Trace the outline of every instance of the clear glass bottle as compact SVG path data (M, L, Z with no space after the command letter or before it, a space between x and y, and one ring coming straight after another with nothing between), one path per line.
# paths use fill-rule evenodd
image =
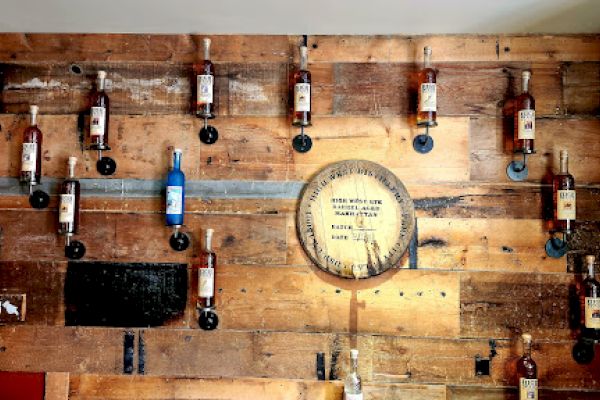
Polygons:
M307 126L311 125L311 99L312 95L311 78L311 74L308 70L308 50L306 46L300 46L299 50L300 54L300 67L294 74L292 82L293 102L293 118L292 123L296 126Z
M352 369L350 374L346 377L344 385L344 400L363 400L362 382L360 376L358 372L358 350L353 348L350 352L351 360L351 365Z
M26 128L23 134L22 155L20 178L20 182L33 186L40 184L42 171L41 162L42 158L41 156L43 135L37 125L37 117L39 109L37 105L31 105L29 110L31 119L30 126Z
M215 117L214 112L214 79L215 71L214 66L210 59L210 51L211 41L208 37L203 39L204 60L193 67L196 81L196 88L195 111L197 117L202 118L211 119Z
M177 228L183 225L185 206L185 176L181 169L182 149L175 149L173 153L173 167L169 172L167 177L166 200L166 226L173 226Z
M534 153L535 127L535 99L529 92L529 84L531 76L531 71L522 71L522 94L517 97L515 101L514 114L514 151L529 154Z
M583 298L583 324L585 331L585 336L596 340L600 339L600 284L595 278L595 256L591 255L587 255L585 258L588 273L586 278L582 282L583 289L581 294Z
M557 231L567 233L571 233L576 217L576 200L575 181L572 175L568 171L568 154L567 150L560 150L560 172L553 177L554 216L554 226Z
M436 71L431 67L431 56L432 52L431 47L427 46L424 49L424 65L418 76L418 101L417 124L420 126L436 126L437 100Z
M523 355L517 362L517 375L519 390L519 400L538 400L538 389L537 366L531 355L532 345L532 336L526 333L522 335L523 347Z
M64 180L60 188L59 213L59 233L64 235L71 236L77 233L79 225L80 213L80 183L75 177L75 168L77 161L77 157L69 157L68 162L68 178Z
M105 79L107 75L105 71L98 71L97 82L97 87L91 98L90 117L90 148L96 150L107 150L109 141L108 137L109 127L109 119L110 113L109 100L108 96L105 92Z

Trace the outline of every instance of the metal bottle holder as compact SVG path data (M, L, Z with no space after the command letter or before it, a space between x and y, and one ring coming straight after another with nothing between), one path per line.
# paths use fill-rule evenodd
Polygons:
M204 119L204 123L203 127L199 130L199 137L202 143L209 145L214 144L218 139L218 131L215 127L208 124L208 119L214 118L214 116L209 116L205 115L201 117Z
M65 247L64 249L66 257L73 260L81 259L85 255L86 251L86 247L82 242L75 240L71 240L71 236L74 234L67 234L65 237Z
M560 232L552 231L551 233L552 237L546 242L545 247L546 254L550 257L556 258L560 258L564 256L568 250L568 246L567 239L568 233L564 232ZM562 234L562 238L555 237L557 233Z
M42 190L33 190L33 185L29 183L29 202L32 207L36 209L40 209L47 208L50 202L50 198L48 194Z
M108 145L104 144L102 147L97 149L98 153L98 160L96 164L96 169L101 175L106 176L112 175L115 173L117 166L115 160L109 157L103 157L102 151L108 151L112 149Z
M572 352L573 359L579 364L583 365L592 363L594 359L595 355L595 346L597 343L594 339L582 336L578 340L573 347Z
M413 147L416 152L423 154L429 153L434 147L434 142L433 138L429 135L429 131L430 127L434 127L438 124L434 122L435 123L429 123L425 125L425 133L417 135L413 141Z
M185 233L181 231L181 225L173 225L173 234L170 236L169 243L172 249L176 251L184 251L188 248L190 244L190 240L189 236Z
M305 153L309 151L312 147L312 139L308 135L304 133L304 126L301 126L301 130L300 134L295 136L292 141L292 145L295 150L300 153Z
M206 330L213 330L217 328L219 321L218 315L213 308L204 308L199 310L199 314L198 323L201 329Z
M517 151L514 153L519 153L523 155L523 161L511 161L508 165L506 171L508 177L513 181L521 181L525 180L528 176L527 156L534 153L526 153L522 151Z

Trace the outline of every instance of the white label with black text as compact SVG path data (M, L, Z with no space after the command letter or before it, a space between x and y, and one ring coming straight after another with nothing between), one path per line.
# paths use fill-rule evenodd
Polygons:
M296 83L294 89L294 112L311 112L311 92L309 83Z
M585 300L585 324L586 328L595 329L600 329L600 298L586 297Z
M213 104L213 93L214 77L208 74L206 75L197 75L197 102L203 104Z
M75 207L75 194L60 194L59 217L59 223L74 223Z
M183 213L183 186L167 186L167 197L166 214L173 214L178 215Z
M199 292L199 296L203 298L212 298L214 295L214 268L199 268L199 286L198 290Z
M576 220L576 190L557 190L557 220Z
M363 400L363 394L349 394L345 393L344 395L344 399L347 400Z
M422 83L420 88L419 99L419 112L437 112L437 90L436 83Z
M106 117L106 108L102 107L91 107L90 126L90 135L93 137L103 137L105 133Z
M520 382L519 399L522 400L538 400L538 379L532 379L520 378Z
M518 140L524 140L529 139L531 140L535 139L535 110L523 109L525 110L519 110L518 115Z
M29 172L34 173L36 172L37 156L37 143L23 143L22 153L22 157L21 172Z

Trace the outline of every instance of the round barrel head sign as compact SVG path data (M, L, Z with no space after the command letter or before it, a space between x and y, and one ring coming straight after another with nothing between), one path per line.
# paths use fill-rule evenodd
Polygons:
M413 235L415 222L413 202L401 181L391 172L379 164L362 160L347 160L330 165L316 175L303 192L297 216L297 224L300 240L307 254L318 267L330 273L346 278L367 278L381 273L397 265L405 252Z

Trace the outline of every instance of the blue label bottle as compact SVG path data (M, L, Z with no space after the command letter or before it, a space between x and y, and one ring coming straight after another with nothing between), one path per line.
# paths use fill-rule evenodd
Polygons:
M181 169L181 163L182 149L175 149L173 155L173 168L168 174L167 180L166 197L166 225L178 227L183 225L185 207L184 203L185 195L185 176Z

